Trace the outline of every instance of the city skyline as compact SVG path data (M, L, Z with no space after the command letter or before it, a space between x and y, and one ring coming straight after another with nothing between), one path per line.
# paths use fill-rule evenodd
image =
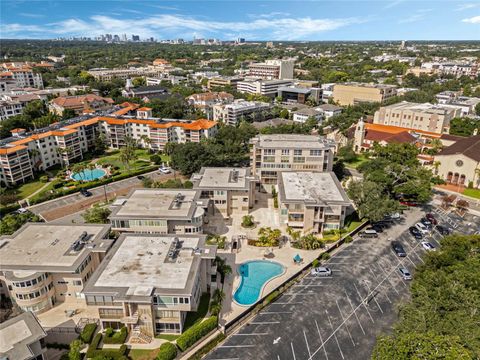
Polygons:
M48 1L5 1L1 3L1 16L0 37L16 39L46 39L76 37L96 37L102 34L138 34L142 39L154 37L159 40L181 38L188 40L195 38L218 38L224 40L233 40L239 37L245 38L249 41L272 40L283 41L361 40L477 40L480 29L480 3L451 1L434 2L429 0L423 2L395 0L387 2L371 1L354 2L350 1L334 2L330 1L274 2L267 1L227 2L207 1L195 2L188 1L176 2L139 2L123 1L95 2L95 6L85 6L85 2ZM452 26L444 26L448 21Z

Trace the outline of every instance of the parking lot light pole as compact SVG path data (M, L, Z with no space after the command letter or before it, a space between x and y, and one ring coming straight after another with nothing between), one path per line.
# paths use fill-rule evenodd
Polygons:
M105 183L103 187L104 187L105 202L106 205L108 202L108 200L106 188L106 184Z

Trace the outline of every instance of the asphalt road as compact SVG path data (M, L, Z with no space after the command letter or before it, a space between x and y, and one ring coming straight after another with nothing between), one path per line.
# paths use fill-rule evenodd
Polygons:
M229 337L206 358L211 360L244 359L291 359L295 360L312 359L369 359L378 335L387 333L397 318L396 304L409 298L409 282L402 279L399 272L399 267L407 267L413 274L416 265L423 262L422 257L425 252L419 240L415 240L408 232L408 227L418 221L424 213L419 209L412 209L407 212L403 220L383 233L376 239L358 239L342 248L325 264L334 272L331 278L320 278L308 275ZM469 217L465 219L455 219L457 232L472 233L480 224L479 218ZM401 241L407 253L407 257L398 258L391 249L391 239ZM442 237L434 230L427 238L437 248ZM438 216L442 224L446 224L445 220Z

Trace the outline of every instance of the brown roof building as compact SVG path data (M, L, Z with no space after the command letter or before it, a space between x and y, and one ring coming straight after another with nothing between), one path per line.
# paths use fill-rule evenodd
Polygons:
M94 110L104 110L110 108L115 102L110 98L106 98L102 97L92 94L85 94L87 95L71 96L65 96L56 98L50 101L49 106L50 111L59 115L63 115L63 113L66 109L70 109L74 110L76 114L81 114L85 111Z

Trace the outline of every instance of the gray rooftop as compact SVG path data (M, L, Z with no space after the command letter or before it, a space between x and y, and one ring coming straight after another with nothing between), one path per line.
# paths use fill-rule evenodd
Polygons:
M35 316L30 312L26 312L0 324L0 357L12 360L24 360L31 359L34 355L29 346L42 338L46 337L46 334Z
M321 112L313 108L304 108L296 111L294 111L294 115L295 114L310 116L317 116L321 114Z
M124 200L122 205L114 208L109 218L120 219L154 219L187 220L192 218L197 208L197 203L200 194L196 190L174 189L133 189Z
M248 190L250 187L250 182L255 180L255 177L251 175L250 168L212 167L202 167L200 172L193 175L191 179L194 185L193 188L203 190L213 189L226 190Z
M316 109L320 109L324 111L336 111L344 109L342 107L331 104L323 104L317 107L316 108Z
M386 106L384 108L391 110L399 110L406 111L419 112L431 114L438 114L442 115L448 112L452 112L455 110L445 105L441 104L421 103L417 103L402 101L402 102Z
M105 239L111 225L84 224L80 225L57 225L41 223L27 223L12 235L0 237L0 270L7 271L13 271L13 276L22 277L22 273L41 271L59 272L64 271L68 272L74 271L91 251L107 251L113 241ZM82 246L75 249L71 246L86 233Z
M250 140L250 143L262 148L286 148L309 149L324 149L334 147L335 143L331 140L319 136L313 135L291 134L280 134L266 135L260 134Z
M297 87L282 86L278 88L278 91L283 92L288 92L306 94L310 94L312 90L311 88Z
M344 204L348 205L350 202L344 190L333 172L282 172L279 181L280 202L301 202L308 205Z
M133 234L122 234L85 286L84 293L89 294L99 293L106 294L113 293L116 299L130 297L148 298L154 294L190 294L202 258L214 259L216 254L216 246L205 246L205 235L189 235Z

